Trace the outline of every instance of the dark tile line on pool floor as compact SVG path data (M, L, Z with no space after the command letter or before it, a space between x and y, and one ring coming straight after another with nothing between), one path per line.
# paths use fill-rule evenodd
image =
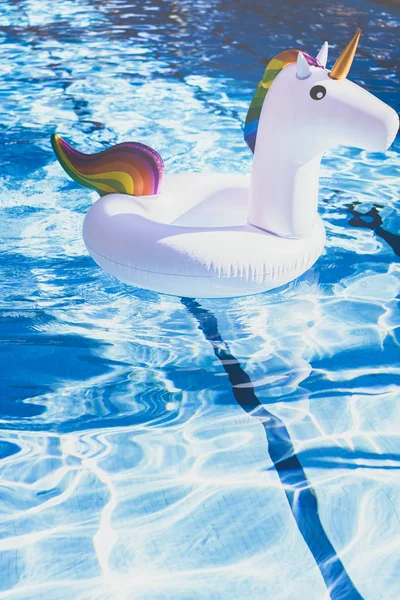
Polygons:
M229 378L234 396L240 407L263 425L268 443L269 454L283 486L289 505L298 527L316 562L330 594L331 600L363 600L352 582L343 564L329 540L320 520L316 495L308 480L296 454L288 431L283 421L271 413L261 404L256 395L251 380L238 361L231 353L228 345L222 338L219 332L217 319L214 314L200 305L196 300L189 298L181 298L182 303L196 320L207 341L212 345L215 356L219 359Z
M378 210L383 207L375 203L368 212L363 213L358 211L356 208L360 202L354 202L346 205L346 208L352 216L348 222L350 226L367 228L373 231L379 237L387 242L397 256L400 256L400 236L392 233L382 228L383 220Z

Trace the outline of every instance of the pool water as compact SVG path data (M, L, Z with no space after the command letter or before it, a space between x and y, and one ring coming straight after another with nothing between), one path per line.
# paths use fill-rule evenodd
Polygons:
M102 272L88 256L81 235L83 218L96 195L69 180L53 156L49 136L56 131L82 151L95 152L120 141L136 140L154 146L165 159L167 172L194 171L250 172L251 155L243 141L243 123L252 94L268 60L282 50L296 46L315 55L326 38L330 43L330 66L359 25L364 33L350 77L398 110L400 10L396 3L324 0L276 3L271 0L140 0L3 0L0 6L1 263L0 522L0 599L123 600L339 599L396 600L400 597L400 420L399 306L400 206L398 201L399 141L383 155L342 147L323 158L319 207L327 229L326 251L311 271L282 289L256 296L225 300L180 299L130 287Z

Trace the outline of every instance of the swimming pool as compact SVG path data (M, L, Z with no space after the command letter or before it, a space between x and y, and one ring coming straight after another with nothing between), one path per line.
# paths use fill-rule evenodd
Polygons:
M1 262L0 599L68 599L213 600L248 599L399 599L400 490L399 337L399 266L398 142L383 155L342 148L323 160L319 207L329 234L325 253L313 269L287 287L258 296L220 301L173 298L126 286L101 271L88 256L81 237L82 220L95 195L69 181L55 160L48 137L56 130L83 151L92 152L129 138L155 147L165 159L167 172L202 170L249 173L251 156L243 141L242 128L248 104L268 58L293 45L315 54L326 38L331 43L331 63L359 25L364 33L351 78L398 110L399 12L394 6L362 1L289 3L222 1L46 0L4 0L0 7L1 57Z

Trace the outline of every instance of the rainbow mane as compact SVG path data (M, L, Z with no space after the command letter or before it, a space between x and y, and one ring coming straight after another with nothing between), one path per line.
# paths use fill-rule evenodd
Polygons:
M164 170L164 164L160 155L153 149L141 143L124 143L118 144L97 154L89 155L79 152L57 135L53 134L51 140L54 151L61 165L70 177L83 186L96 190L101 196L110 193L119 193L140 196L158 194Z
M259 83L256 90L249 108L246 118L244 130L244 138L251 151L254 153L255 146L260 115L265 98L273 82L282 69L288 65L296 62L299 50L286 50L273 58L268 64L264 72L263 78ZM323 68L323 65L315 58L304 52L302 52L309 65Z

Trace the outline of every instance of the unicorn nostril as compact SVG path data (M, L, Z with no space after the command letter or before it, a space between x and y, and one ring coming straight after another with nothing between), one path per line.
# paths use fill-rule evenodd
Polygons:
M398 114L394 111L392 113L392 117L388 125L387 131L386 148L387 149L391 146L396 137L399 130L399 118Z

